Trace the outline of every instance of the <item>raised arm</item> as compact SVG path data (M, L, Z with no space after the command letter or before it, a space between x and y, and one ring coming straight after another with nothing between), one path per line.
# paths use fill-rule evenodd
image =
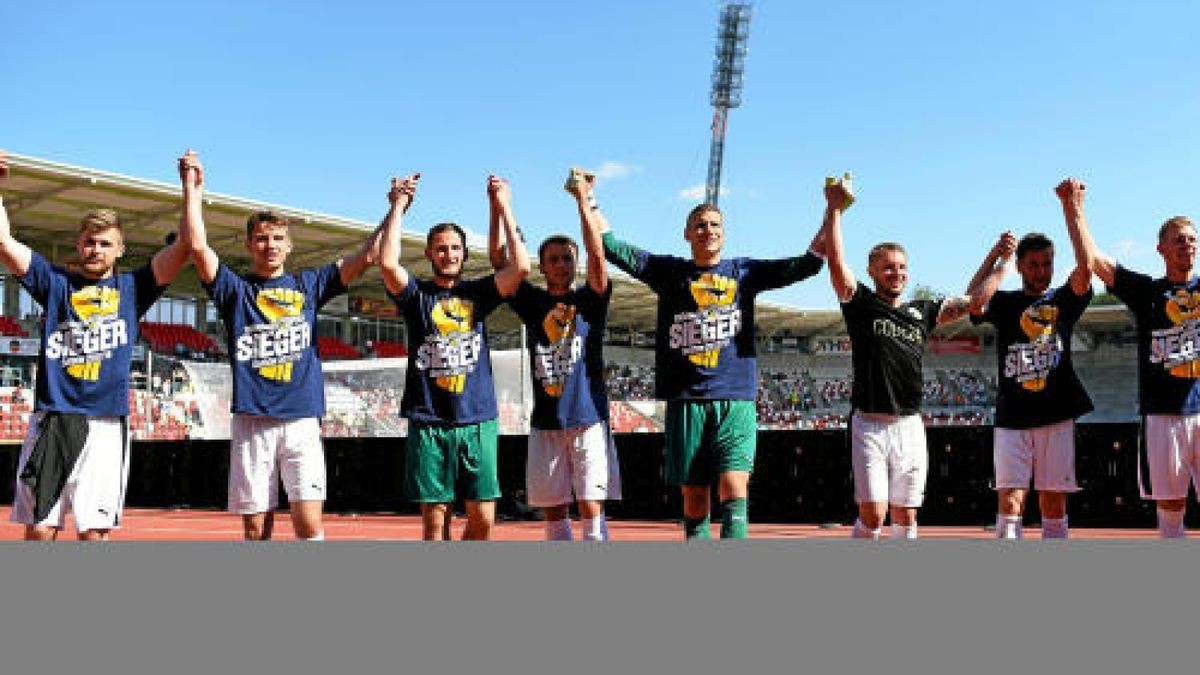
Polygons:
M204 176L202 166L196 151L189 149L176 161L182 187L183 201L178 235L151 258L151 268L158 286L166 286L175 278L189 258L194 258L207 248L205 229L202 214L203 186ZM212 279L201 275L201 280L207 283ZM198 273L202 270L197 265Z
M337 261L341 280L344 286L348 286L365 271L367 267L374 265L381 259L382 240L386 222L386 217L368 237L357 252L350 256L342 258ZM401 192L408 195L408 199L404 201L401 207L401 217L411 205L415 192L416 184L420 177L420 173L415 173L401 180Z
M487 190L491 204L498 214L502 225L506 241L505 248L505 257L502 267L495 273L495 283L498 291L502 297L509 297L514 294L520 284L530 272L531 266L525 245L518 233L518 226L514 216L511 204L511 188L505 179L493 175L488 178Z
M505 247L505 237L502 231L501 216L495 200L489 198L489 225L487 245L489 261L494 271L498 271L503 267L506 258Z
M1016 242L1015 237L1009 230L1002 234L986 256L966 287L966 295L971 296L975 295L992 276L999 272L999 277L996 281L997 285L1003 276L1007 261L1015 250ZM977 305L972 304L969 312L974 315L981 315L996 288L992 288L983 302Z
M835 294L840 302L847 302L852 297L857 286L857 282L850 267L846 261L841 231L841 218L843 209L847 206L850 196L848 191L839 181L825 186L824 191L827 203L822 226L814 242L824 238L825 248L831 281Z
M603 293L608 287L609 282L602 238L602 234L609 229L607 221L596 204L592 182L579 169L573 169L569 191L576 199L581 225L581 237L587 256L586 268L589 287L597 293Z
M379 264L387 292L397 295L404 291L410 280L408 272L401 264L402 217L408 206L414 198L419 174L415 174L403 180L393 177L388 195L390 206L381 226Z
M23 277L28 271L32 257L32 252L30 248L17 240L12 236L10 222L4 205L2 196L0 196L0 262L17 277ZM0 149L0 181L8 177L9 169L7 155L4 151Z
M178 160L178 168L183 190L183 210L181 218L180 236L175 243L179 244L187 235L189 242L187 247L201 283L209 284L215 278L219 264L219 259L215 251L208 245L205 225L202 214L204 183L204 170L195 151L189 150Z
M1072 272L1071 279L1072 288L1078 294L1085 292L1090 284L1091 273L1095 273L1108 287L1114 284L1116 264L1113 259L1099 251L1092 237L1085 218L1084 205L1086 185L1074 178L1067 178L1054 189L1062 204L1065 220L1076 258L1076 270ZM1087 268L1088 272L1085 276L1079 267Z
M1016 246L1016 237L1010 232L1004 232L994 247L987 254L981 267L984 273L978 281L971 279L975 283L964 295L945 298L942 302L936 322L939 326L959 319L969 313L980 314L999 286Z

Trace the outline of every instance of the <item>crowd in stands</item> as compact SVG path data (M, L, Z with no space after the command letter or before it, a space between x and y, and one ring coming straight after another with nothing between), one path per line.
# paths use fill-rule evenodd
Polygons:
M605 370L605 376L608 395L611 400L635 401L640 400L654 400L654 368L646 365L623 365L608 363Z

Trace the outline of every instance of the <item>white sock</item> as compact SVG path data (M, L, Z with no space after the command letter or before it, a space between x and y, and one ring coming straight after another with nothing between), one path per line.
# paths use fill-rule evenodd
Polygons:
M1184 516L1184 511L1168 511L1160 508L1157 509L1158 527L1160 537L1169 539L1178 538L1186 538L1186 530L1183 522Z
M571 541L573 537L571 521L568 517L560 520L547 520L545 524L546 541Z
M891 529L891 538L896 539L918 539L918 527L916 523L907 526L892 524Z
M311 537L305 538L301 538L301 540L306 541L325 541L325 535L323 529Z
M879 540L881 533L881 528L870 529L865 526L860 519L856 519L851 534L852 538Z
M997 514L996 537L999 539L1023 539L1022 515L1011 515Z
M583 539L589 541L603 541L607 539L605 524L606 519L603 513L594 518L581 518L581 528L583 531Z
M1060 519L1046 518L1042 517L1042 539L1065 539L1069 538L1069 530L1066 516Z

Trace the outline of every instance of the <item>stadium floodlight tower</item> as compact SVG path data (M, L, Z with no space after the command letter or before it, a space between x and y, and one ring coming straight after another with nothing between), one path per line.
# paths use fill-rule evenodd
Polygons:
M728 115L729 110L740 106L751 10L750 3L730 3L722 6L717 35L717 44L712 79L711 102L714 108L714 113L705 202L716 206L718 202Z

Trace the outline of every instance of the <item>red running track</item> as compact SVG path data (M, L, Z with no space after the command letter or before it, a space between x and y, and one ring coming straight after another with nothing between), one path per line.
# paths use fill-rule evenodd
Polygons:
M122 527L113 533L113 540L138 541L228 541L241 539L240 518L224 512L205 510L127 509ZM326 514L325 519L326 538L330 540L361 541L414 541L420 539L420 520L418 516L380 514L358 515ZM617 541L670 541L683 539L680 526L672 521L609 520L610 537ZM752 523L749 531L754 539L849 538L849 525L779 524ZM494 530L494 538L503 541L541 541L544 537L541 523L536 521L499 521ZM1155 529L1119 529L1073 528L1070 535L1075 539L1154 539L1158 535ZM922 538L951 539L989 539L995 537L993 532L978 526L957 526L953 527L922 527ZM8 521L9 507L0 507L0 540L18 540L22 538L23 526ZM275 539L292 540L293 534L288 513L276 513ZM1031 540L1041 537L1037 526L1028 526L1025 536ZM455 520L455 536L460 536L463 518ZM67 531L64 536L74 539L74 531Z

